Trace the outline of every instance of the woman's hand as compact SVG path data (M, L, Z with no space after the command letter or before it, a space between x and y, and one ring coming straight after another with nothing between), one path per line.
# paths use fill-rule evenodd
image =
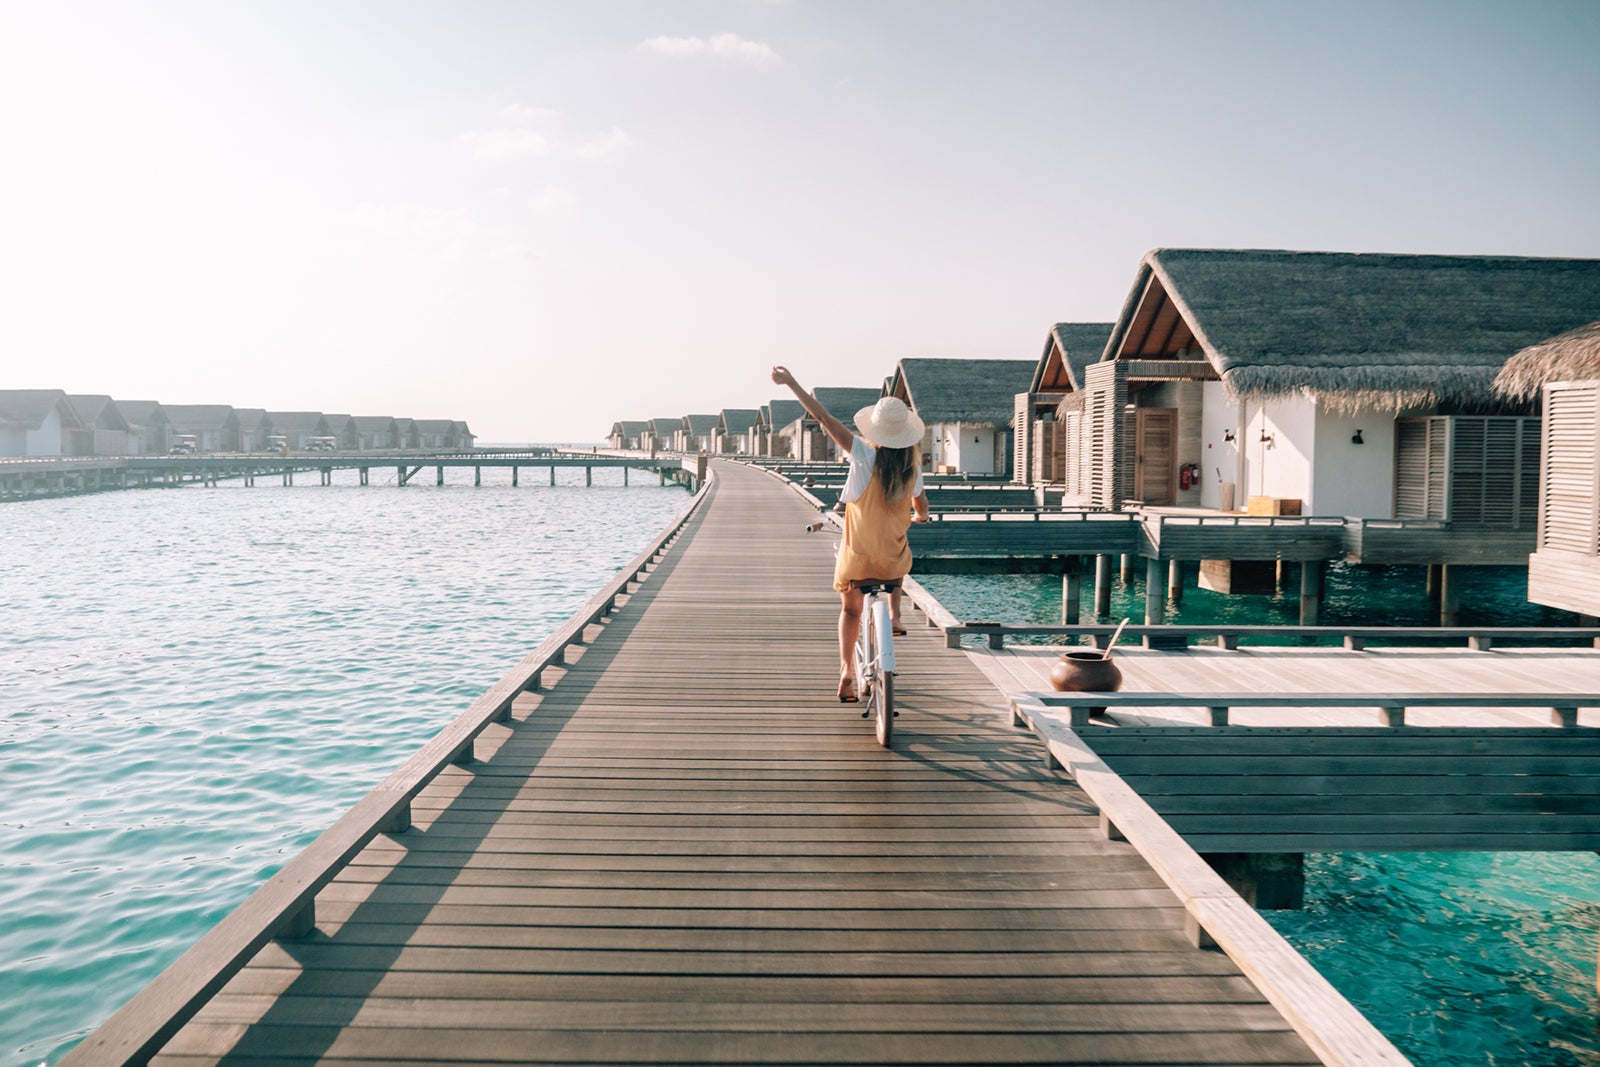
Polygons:
M772 366L771 375L772 381L777 384L793 388L797 386L797 382L792 374L785 366L779 365Z

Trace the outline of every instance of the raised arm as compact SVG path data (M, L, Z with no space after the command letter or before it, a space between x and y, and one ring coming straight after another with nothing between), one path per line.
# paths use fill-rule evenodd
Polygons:
M845 425L817 401L815 397L802 388L788 369L781 365L772 367L771 377L774 382L788 387L809 415L818 420L823 429L838 445L844 454L848 455L853 445L854 435Z

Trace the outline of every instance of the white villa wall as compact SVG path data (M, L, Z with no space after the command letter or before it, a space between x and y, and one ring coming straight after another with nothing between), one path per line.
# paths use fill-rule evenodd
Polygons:
M26 446L27 442L26 431L20 427L11 429L0 429L0 457L21 457L26 455Z
M1395 465L1395 415L1391 412L1381 413L1370 411L1349 416L1322 410L1317 415L1314 454L1315 514L1387 519L1393 517ZM1363 444L1355 445L1351 439L1357 429L1362 432Z
M1234 507L1242 511L1245 501L1242 489L1240 441L1241 425L1239 404L1230 395L1222 382L1202 382L1201 435L1201 463L1200 507L1220 508L1219 483L1223 481L1235 483ZM1225 438L1230 430L1236 438L1231 441Z
M1241 508L1252 495L1302 500L1302 513L1311 513L1312 465L1315 444L1316 406L1310 398L1297 395L1246 404L1247 419L1241 441L1245 469L1239 492ZM1263 434L1270 437L1270 441L1262 441Z
M25 431L25 443L22 455L31 456L62 456L62 431L59 411L52 409L44 420L39 429Z
M935 426L934 462L952 467L959 473L976 474L995 474L996 431L994 427L955 423L942 423Z

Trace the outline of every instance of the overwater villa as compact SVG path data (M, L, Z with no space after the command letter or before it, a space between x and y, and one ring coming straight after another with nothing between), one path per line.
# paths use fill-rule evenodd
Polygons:
M1008 476L1011 459L1011 431L1016 395L1028 389L1036 368L1033 360L906 358L898 361L887 392L907 402L923 421L927 429L922 443L923 467L936 473Z
M1527 401L1542 394L1541 476L1538 503L1539 523L1535 548L1529 559L1528 599L1532 602L1576 612L1591 621L1600 616L1600 324L1598 320L1522 349L1505 365L1495 379L1495 390L1513 401Z
M67 454L74 456L121 456L127 454L129 426L115 401L108 395L69 395L68 399L79 418L80 427L69 431L66 438Z
M795 443L781 428L794 425L804 414L804 410L797 400L780 398L771 401L760 408L760 418L755 432L756 446L753 451L755 455L780 459L798 459L798 451Z
M388 416L352 416L356 437L356 449L363 450L391 449L396 447L396 427L395 418Z
M229 405L166 405L164 409L169 421L169 440L182 436L193 436L198 452L235 452L239 450L240 426L235 409Z
M0 457L47 456L68 455L69 434L82 428L79 417L63 390L0 390Z
M717 427L714 435L712 451L721 454L751 454L754 450L753 435L760 420L760 411L756 409L723 409L720 413Z
M1163 249L1146 254L1101 360L1086 368L1077 435L1067 430L1068 450L1094 478L1076 487L1083 504L1116 510L1128 505L1223 507L1261 501L1255 510L1386 519L1421 519L1532 531L1537 480L1537 423L1530 406L1510 407L1489 388L1497 371L1517 349L1593 319L1600 306L1600 260Z
M713 441L720 420L720 414L695 414L682 416L675 437L675 450L682 452L714 452Z
M239 452L256 452L267 451L269 447L269 440L274 434L271 421L265 409L245 408L235 408L235 414L239 424Z
M165 455L168 450L168 432L169 420L162 405L154 401L118 401L119 410L128 424L128 455Z
M1113 329L1114 323L1058 323L1051 327L1027 393L1020 393L1015 397L1012 426L1013 436L1012 480L1025 485L1066 482L1066 438L1057 416L1061 404L1070 394L1081 394L1085 367L1100 358Z
M652 426L648 420L619 420L614 423L607 437L608 447L618 450L638 450L644 447L642 439Z
M668 418L658 418L650 420L648 427L640 437L640 449L653 452L674 450L677 431L681 423L681 416Z
M284 438L290 450L303 450L311 437L325 437L331 435L325 416L320 412L297 411L293 412L269 412L266 417L270 420L272 436Z

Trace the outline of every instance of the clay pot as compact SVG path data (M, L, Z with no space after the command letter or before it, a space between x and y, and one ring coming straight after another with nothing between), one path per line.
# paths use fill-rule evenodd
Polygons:
M1050 672L1050 683L1055 691L1080 692L1115 692L1121 688L1122 675L1113 658L1103 658L1103 653L1099 649L1063 652Z

